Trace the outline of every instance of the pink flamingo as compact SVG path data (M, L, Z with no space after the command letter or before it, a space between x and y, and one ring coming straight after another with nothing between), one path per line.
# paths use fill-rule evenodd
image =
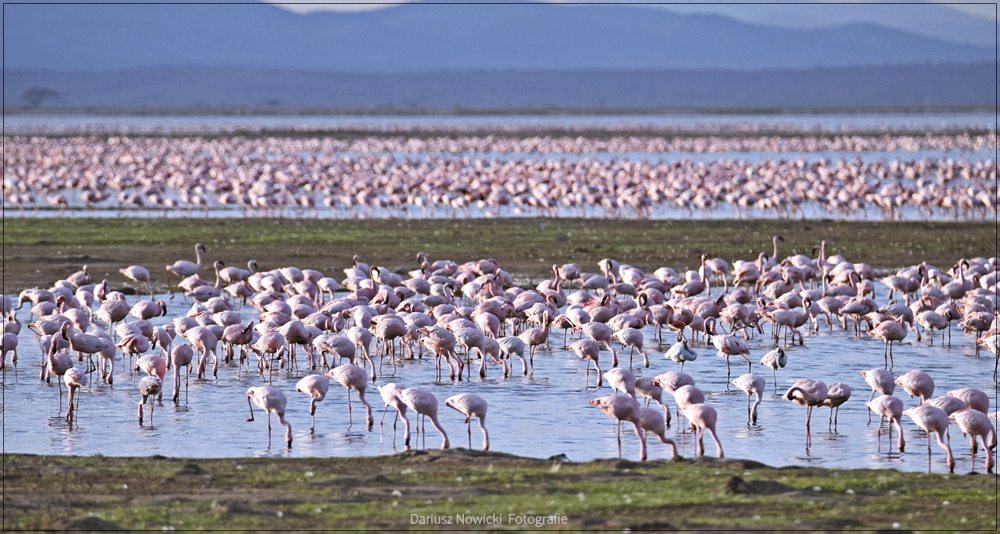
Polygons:
M917 396L920 400L920 404L931 398L935 385L933 379L925 372L918 370L911 370L895 378L895 384L901 386L912 397Z
M199 302L206 302L211 299L220 296L222 291L222 281L219 273L220 269L224 264L222 261L215 261L213 265L216 277L214 285L203 285L190 289L185 295Z
M397 412L393 422L393 443L395 443L395 436L396 426L400 415L406 412L407 406L396 396L396 391L404 388L395 383L389 383L384 386L376 386L385 405L382 416L380 420L380 444L381 442L381 431L384 421L385 415L389 407L395 408Z
M645 460L647 456L644 436L641 426L641 408L637 400L630 396L610 394L590 400L589 404L597 407L607 415L618 422L616 436L617 435L619 459L621 455L621 440L620 423L627 420L633 424L640 446L640 461Z
M747 425L756 424L757 420L757 409L762 400L762 395L766 385L764 378L749 373L742 375L731 383L744 392L747 396L747 412L748 416ZM751 395L756 395L756 399L751 408Z
M750 352L748 347L744 341L733 335L719 335L714 332L715 318L709 318L706 322L705 328L707 333L711 334L712 338L712 342L719 354L726 357L727 365L727 392L728 390L731 377L730 356L734 355L738 355L744 358L748 364L748 372L752 371L752 363L747 356ZM744 330L744 339L746 336L746 331Z
M590 322L580 326L579 329L587 338L595 342L600 346L603 343L612 354L612 367L617 367L618 363L617 353L612 345L613 331L608 325L598 322Z
M370 348L373 337L372 332L366 328L355 326L347 330L346 335L356 346L360 348L366 360L371 366L371 379L374 383L376 379L376 369L370 355Z
M990 400L988 395L979 389L971 388L959 388L946 393L946 395L960 399L967 405L969 409L980 411L984 413L988 413Z
M337 366L326 373L326 377L334 379L347 389L348 395L349 423L348 430L353 423L352 416L352 409L350 399L350 389L357 390L360 402L364 405L366 412L366 423L369 430L373 425L373 418L370 405L365 398L365 392L367 385L367 375L364 369L354 364L347 363Z
M877 434L880 444L880 439L882 427L882 418L885 417L889 425L889 440L891 444L891 425L895 424L898 431L898 451L903 453L905 445L904 433L901 424L901 419L903 412L903 402L899 399L890 395L882 395L877 398L866 403L869 413L873 412L879 416L879 424Z
M153 412L155 403L152 399L153 396L162 395L162 381L158 376L152 375L148 375L139 380L139 390L142 398L138 404L138 416L140 427L143 422L143 407L149 400L150 410L150 424L152 427Z
M80 389L88 384L88 374L74 367L65 371L63 375L63 380L68 388L69 392L68 409L66 417L66 422L73 422L75 411L79 410L79 398L77 397ZM74 409L73 399L76 398L76 408Z
M166 371L167 361L157 354L140 357L137 361L134 369L136 372L141 371L149 375L156 376L162 382ZM157 400L162 401L162 392L160 392Z
M277 388L269 386L250 387L247 392L248 404L250 408L250 417L246 420L251 423L254 419L251 401L259 407L267 412L268 416L268 448L271 444L271 414L273 413L278 416L279 423L286 427L285 437L286 445L289 449L292 444L292 427L284 417L286 412L287 398L284 393Z
M311 417L312 425L310 428L310 433L314 433L315 422L316 403L324 400L329 388L329 380L325 375L313 374L302 378L296 383L295 391L309 395L310 399L310 408L309 412Z
M704 403L705 399L704 393L699 389L693 385L684 385L675 389L672 394L678 411L678 418L682 415L685 409L691 405ZM682 426L682 433L685 432Z
M436 326L418 327L418 332L423 335L422 341L427 348L435 354L436 358L443 357L449 368L449 378L461 381L464 363L457 355L454 350L457 341L454 335L446 329ZM502 350L504 346L503 340L500 340ZM456 360L454 364L452 360Z
M834 432L836 432L840 406L848 401L851 396L852 391L848 384L839 382L828 384L828 396L823 405L831 409L830 418L828 421L828 430L831 424Z
M640 426L644 432L643 439L644 441L648 432L652 432L659 437L661 442L670 445L671 449L671 460L677 456L677 446L674 440L666 437L665 432L666 425L663 418L656 409L642 407L640 410Z
M658 406L664 409L664 425L669 426L671 419L669 408L663 401L662 397L663 393L663 388L655 382L652 377L637 377L635 383L635 392L646 399L645 405L648 407L651 400L656 402Z
M202 253L207 251L202 243L195 244L196 258L196 263L185 260L179 260L170 265L166 266L166 270L172 274L167 278L166 283L169 285L171 279L177 277L182 279L196 274L201 270L202 264Z
M483 435L483 450L489 450L489 438L487 430L485 426L485 418L488 405L486 400L479 396L474 394L461 394L446 398L445 405L452 408L461 413L466 417L465 421L468 425L469 447L471 450L471 419L474 415L479 421L479 425Z
M542 345L547 342L549 335L549 320L550 316L548 311L542 312L542 326L539 328L530 328L521 333L518 337L529 349L529 360L532 376L534 371L533 364L533 357L537 346Z
M605 378L608 380L609 384L616 393L620 391L623 394L636 398L635 389L635 385L636 377L632 371L618 368L614 368L604 373Z
M689 375L680 371L669 371L653 378L653 383L661 387L663 391L670 395L675 397L676 403L676 391L681 387L687 385L694 386L696 381ZM679 417L679 405L676 409L677 416Z
M140 301L133 305L128 314L140 320L147 320L161 316L166 316L167 312L167 308L166 304L162 299L155 302L151 301Z
M596 387L601 387L602 383L602 373L598 363L599 351L599 347L596 342L588 339L581 339L569 345L569 349L580 358L588 361L586 369L587 376L586 378L585 387L589 386L589 376L590 362L593 362L597 376L597 382Z
M806 426L806 445L807 451L811 444L811 436L810 427L811 411L814 406L822 406L828 395L828 388L822 381L807 379L802 379L795 382L789 389L784 396L785 400L793 401L805 407L807 411Z
M696 456L704 456L705 450L703 442L704 432L708 430L715 444L717 451L716 458L724 458L723 450L715 429L717 420L717 412L713 407L700 403L689 405L681 413L687 418L690 423L697 431L697 437Z
M197 378L202 379L205 372L209 354L213 356L213 376L217 378L218 364L218 357L216 353L218 342L218 338L208 327L197 326L187 330L182 334L188 341L194 349L198 350L199 354L197 369Z
M438 419L438 400L433 394L425 390L417 388L407 388L405 389L396 389L394 392L397 398L417 414L428 417L437 431L441 434L443 439L441 449L445 449L449 448L449 441L446 433ZM410 429L409 422L404 411L399 411L400 415L404 419L405 446L409 449L410 435Z
M68 353L59 351L58 336L52 336L47 353L46 359L43 363L39 379L48 382L53 374L57 376L57 383L59 390L59 413L61 413L62 385L64 374L73 367L72 357Z
M643 366L649 368L649 361L646 353L642 350L643 338L642 332L636 328L626 328L619 331L614 334L615 338L625 345L630 347L630 368L632 365L632 360L633 352L637 350L643 358Z
M970 441L970 449L973 461L973 472L974 467L976 448L976 438L979 438L986 455L986 461L985 466L987 473L991 473L994 465L992 453L987 438L992 435L995 442L996 430L987 415L976 410L960 410L951 415L952 418L964 434L969 435Z
M946 464L950 472L954 472L955 462L949 445L945 442L944 438L948 428L948 416L942 409L926 404L922 404L904 411L903 414L909 416L918 427L927 432L928 468L930 471L930 456L931 452L930 441L930 437L931 433L936 434L939 446L946 451Z
M193 359L194 352L190 344L179 344L172 347L170 353L170 358L173 369L173 384L172 401L176 404L179 398L179 380L180 368L187 366L189 370L185 374L185 399L187 403L188 389L188 381L191 370L190 365Z
M6 359L8 353L12 353L11 364L13 365L15 374L15 382L17 379L16 369L17 359L17 354L18 338L16 333L10 332L5 332L2 336L2 341L0 341L2 345L2 355L0 355L0 369L6 370Z
M136 283L136 300L139 301L139 283L144 283L150 295L151 302L155 297L154 293L150 285L150 274L147 268L137 265L133 265L119 269L119 272L129 279Z
M881 369L869 369L860 371L861 376L863 376L866 382L872 389L872 394L869 401L873 400L876 392L885 395L892 395L895 388L894 376L888 371ZM868 413L868 425L871 421L871 412L869 408Z
M889 319L880 323L870 332L871 335L880 339L885 342L884 358L885 362L885 367L891 369L893 365L892 350L892 343L904 340L907 334L907 331L904 325L898 320Z

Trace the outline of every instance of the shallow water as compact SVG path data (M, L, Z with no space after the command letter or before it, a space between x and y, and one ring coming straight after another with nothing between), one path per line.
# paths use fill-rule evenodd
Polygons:
M123 127L154 130L181 129L200 131L208 129L253 127L267 129L324 128L419 128L492 127L498 125L545 128L582 127L683 127L715 128L720 126L763 127L801 131L834 132L858 130L887 131L902 129L934 130L959 127L985 129L996 126L996 114L984 112L947 112L943 113L789 113L767 114L712 114L692 113L624 115L477 115L459 116L449 115L383 116L361 115L264 115L260 116L194 115L173 116L145 115L5 114L4 123L8 133L25 133L53 129L108 128Z
M60 411L57 383L46 384L37 380L41 358L34 334L25 328L20 336L19 367L16 379L9 369L1 393L5 452L65 455L216 457L272 456L283 457L372 456L402 451L402 421L393 440L392 411L381 428L379 422L384 404L372 385L366 394L374 410L375 428L366 431L362 406L352 392L353 426L348 425L346 391L333 381L327 398L318 404L315 435L309 432L308 397L293 390L305 370L289 377L282 369L272 380L289 398L287 418L295 431L292 449L284 448L282 427L274 419L272 441L268 447L266 414L255 408L256 421L247 423L246 389L265 382L257 374L238 377L235 367L220 367L218 379L199 381L192 376L186 403L182 384L180 404L170 403L171 373L164 380L165 400L156 406L151 425L147 411L145 425L137 424L138 389L118 358L113 388L97 382L82 391L77 422L65 423L65 399ZM718 433L727 457L752 459L774 466L804 465L846 468L892 468L909 471L928 471L926 436L904 415L906 452L899 454L884 434L878 446L877 421L868 426L864 404L871 394L858 371L882 366L883 343L867 336L860 339L836 325L831 333L823 323L818 334L806 334L804 345L787 348L788 366L777 373L778 395L767 394L760 405L758 425L747 426L746 396L738 390L726 391L726 361L711 347L697 345L699 359L684 366L719 414ZM499 366L490 365L488 377L459 382L438 381L432 358L399 361L395 373L387 359L377 385L393 382L430 390L440 399L440 419L455 447L470 446L463 415L444 406L445 397L471 391L489 400L488 424L492 450L530 457L547 457L564 453L572 462L618 456L614 422L586 401L612 392L607 385L596 390L593 370L585 388L586 365L562 346L563 331L554 328L550 336L551 348L537 351L534 376L522 377L519 361L511 377L504 379ZM965 385L986 390L996 402L992 355L983 349L981 357L974 357L973 339L954 328L951 348L916 341L912 332L894 351L896 375L915 368L929 373L936 382L935 397ZM815 409L812 420L813 447L805 450L805 408L779 398L794 380L802 378L848 383L854 394L840 409L837 432L828 431L828 408ZM651 326L643 330L651 367L643 370L638 353L633 363L637 376L653 376L679 367L662 356L666 347L657 347ZM773 392L771 370L755 363L773 346L769 335L749 341L754 373L764 377ZM970 471L969 445L955 426L950 430L959 473ZM667 435L678 441L681 456L694 456L691 434L681 434L675 419ZM636 460L639 451L635 436L627 423L623 430L622 456ZM669 449L655 438L648 439L650 459L669 458ZM935 442L931 449L931 471L945 472L944 455ZM426 448L439 448L441 436L427 424ZM748 366L742 358L732 357L732 379L746 372ZM471 440L473 448L480 448L482 438L474 421ZM917 403L898 387L896 393L908 408ZM610 368L610 354L601 351L601 369ZM184 309L179 299L170 303L172 313ZM628 366L628 351L619 350L622 366ZM711 440L706 437L706 453L716 454ZM244 307L244 320L258 315ZM880 285L877 292L883 302L887 291ZM29 317L26 307L18 315L23 322ZM983 458L979 452L976 469L981 471Z

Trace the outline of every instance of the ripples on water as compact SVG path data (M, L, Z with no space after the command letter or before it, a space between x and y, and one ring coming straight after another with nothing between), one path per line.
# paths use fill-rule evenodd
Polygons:
M173 405L169 399L173 382L170 371L164 381L165 401L156 406L152 424L137 425L138 392L130 373L117 360L114 387L98 383L82 391L78 419L71 427L65 421L65 394L60 415L56 381L46 384L37 380L42 356L32 333L25 328L20 336L18 377L8 370L3 388L4 452L12 453L125 456L159 455L196 458L262 456L287 457L333 457L392 454L402 450L402 421L393 440L391 411L380 431L379 421L384 406L373 384L367 394L377 422L371 431L364 429L363 414L356 393L351 393L355 424L349 429L345 390L332 381L328 397L317 405L316 434L309 434L308 397L293 390L304 371L294 376L276 372L273 383L289 397L287 417L294 430L293 448L284 449L282 428L275 419L272 446L268 449L265 413L255 410L256 421L247 423L246 389L263 383L258 375L236 377L236 368L220 367L218 380L190 381L189 401ZM879 449L875 422L867 426L865 404L871 393L858 371L882 365L883 343L871 337L857 339L837 326L829 333L824 323L818 334L806 334L805 345L788 348L788 367L777 370L778 395L767 394L759 409L758 426L746 425L746 396L738 390L725 391L726 363L712 347L698 346L699 359L684 365L719 413L718 432L727 457L752 459L775 467L792 465L849 468L892 468L909 471L927 471L926 436L905 416L907 452L899 455L884 435ZM464 417L444 405L445 397L464 392L476 392L490 402L487 420L492 450L530 457L547 457L564 453L572 462L617 456L614 422L586 401L612 392L606 383L601 389L584 388L586 364L562 347L563 331L554 328L550 335L551 348L536 352L534 376L521 377L519 361L511 378L504 379L499 366L490 365L488 379L479 379L474 368L472 381L436 382L433 358L400 361L394 376L387 360L379 385L392 381L432 391L440 401L440 418L455 448L469 446ZM935 378L935 397L960 387L977 387L990 394L996 407L996 385L992 380L994 357L985 350L976 358L972 339L954 326L952 347L916 343L912 332L895 350L895 374L919 368ZM812 422L813 446L806 452L804 430L805 408L779 398L794 380L802 378L848 383L854 394L841 408L837 433L827 431L828 408L815 408ZM680 367L662 357L666 347L657 348L652 326L642 330L652 367L643 370L638 354L635 361L637 376L653 376ZM765 377L769 393L773 390L770 370L756 363L771 346L769 335L749 341L754 374ZM956 427L951 426L952 442L960 473L970 468L969 447ZM678 441L681 456L694 456L694 447L690 434L681 435L675 420L667 434ZM639 448L628 424L623 430L623 456L635 460ZM668 459L669 448L654 438L648 440L650 459ZM945 472L943 451L932 444L932 471ZM439 448L442 439L428 424L426 447ZM742 357L732 357L733 379L748 370ZM898 386L896 392L907 408L917 403ZM472 447L481 447L481 436L473 423ZM601 369L610 369L610 355L602 350ZM242 313L245 322L258 314L245 307ZM628 351L620 350L620 366L628 365ZM707 439L706 452L714 456L714 445ZM876 293L884 299L887 290L879 284ZM24 322L29 314L23 308L18 317ZM981 472L982 451L975 459Z

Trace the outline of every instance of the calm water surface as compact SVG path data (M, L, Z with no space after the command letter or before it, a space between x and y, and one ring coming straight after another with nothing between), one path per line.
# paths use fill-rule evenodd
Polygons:
M78 419L72 426L65 423L65 399L60 412L57 384L38 381L41 357L34 334L25 328L20 336L18 372L8 371L2 388L4 452L67 455L214 457L332 457L392 454L402 450L402 422L393 440L391 411L383 428L378 423L384 404L373 385L367 392L377 420L372 431L364 428L362 406L353 392L354 425L348 424L346 391L334 382L326 399L318 405L315 435L309 433L308 397L293 390L305 370L292 376L277 372L273 383L289 396L287 418L295 431L292 449L283 447L283 429L274 420L273 442L268 446L265 414L255 409L257 420L249 423L246 389L264 383L259 375L237 377L235 367L220 367L218 379L191 380L187 402L170 403L171 373L164 379L165 400L156 406L153 422L140 426L137 421L138 390L118 359L114 387L98 383L82 391ZM883 365L881 341L868 337L857 339L837 326L830 332L823 324L818 334L805 335L805 344L787 349L789 366L777 372L777 394L764 396L757 426L747 426L745 395L734 388L726 392L726 360L709 347L698 345L699 360L684 365L719 413L718 432L727 457L752 459L774 466L806 465L847 468L892 468L909 471L928 471L926 436L905 416L903 421L908 445L904 454L889 450L885 433L879 446L876 422L868 426L864 402L872 395L858 371ZM564 453L572 462L617 456L614 422L586 401L611 392L607 384L597 390L592 370L589 385L585 387L586 365L562 346L563 331L553 328L549 347L536 353L534 377L515 374L504 380L499 366L490 365L488 377L453 383L437 381L433 358L400 361L394 373L387 360L379 385L391 382L429 389L441 401L440 418L455 448L469 446L463 416L442 404L447 396L474 391L489 401L488 425L492 450L530 457L547 457ZM995 358L985 350L976 358L972 338L954 328L951 348L916 341L912 332L895 351L895 374L918 368L930 374L936 382L935 397L960 387L975 387L989 392L996 407L996 384L991 380ZM805 408L779 398L794 380L802 378L848 383L854 394L840 409L838 431L828 431L828 408L815 409L812 422L813 446L805 450ZM651 326L642 330L652 367L643 370L637 353L633 365L638 376L653 376L679 367L662 356L666 347L657 347ZM750 342L754 373L766 378L769 392L774 390L770 370L756 363L771 346L770 336L759 336ZM951 435L960 473L970 471L969 444L953 425ZM692 440L675 421L667 433L679 442L681 456L694 456ZM622 456L637 459L638 447L634 434L625 430ZM945 473L944 454L934 443L931 455L931 471ZM649 458L668 458L669 449L654 438L649 440ZM748 371L744 359L732 357L732 379ZM440 447L440 436L428 425L426 448ZM172 316L186 308L178 298L169 304ZM917 403L897 387L896 395L909 407ZM482 437L473 425L472 446L479 449ZM610 368L610 355L602 350L602 369ZM628 366L628 350L620 352L621 366ZM22 321L28 320L27 307L17 314ZM244 321L258 316L244 308ZM714 445L707 439L707 454L715 454ZM884 304L886 290L880 284L878 294ZM976 468L983 469L981 451Z

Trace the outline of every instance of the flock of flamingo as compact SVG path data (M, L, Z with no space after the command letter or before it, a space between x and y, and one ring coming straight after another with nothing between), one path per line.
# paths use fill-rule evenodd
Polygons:
M980 150L993 146L996 137L964 134L930 134L926 138L900 135L812 137L613 137L606 139L555 137L369 137L347 140L330 137L5 137L4 207L23 215L42 206L57 210L103 208L131 214L194 215L219 210L250 216L414 217L530 214L544 216L610 217L651 217L677 210L709 214L723 207L741 217L855 216L969 218L979 220L997 215L996 163L943 155L905 160L895 155L881 160L806 158L797 151ZM791 154L788 158L698 160L690 157L671 161L636 159L636 154L762 151Z
M772 392L777 393L777 373L804 343L803 331L846 330L884 342L883 368L858 369L873 393L865 406L879 416L879 431L897 429L899 453L904 450L903 415L925 432L936 435L950 471L955 467L948 428L953 424L970 439L974 463L978 438L992 472L996 434L986 392L965 386L934 398L934 379L920 369L894 375L893 347L913 333L918 343L952 344L953 323L979 348L997 355L998 258L962 259L946 270L922 262L881 278L884 304L876 304L876 274L871 266L826 253L825 242L815 246L816 256L778 256L780 236L774 236L772 253L733 263L704 254L698 269L680 273L666 266L649 273L610 258L599 261L600 272L584 272L578 264L552 265L552 277L531 288L513 287L511 275L493 258L459 263L417 255L418 267L404 276L384 267L366 265L356 256L342 278L289 266L262 272L252 259L245 269L213 261L214 284L201 278L207 252L202 243L195 246L195 261L179 260L164 269L173 299L173 280L191 303L187 310L156 327L149 320L167 316L167 301L156 298L149 269L136 264L119 269L136 290L133 304L107 280L95 281L86 266L49 288L22 290L16 302L4 295L3 367L17 379L17 348L27 335L41 347L40 379L64 382L69 391L67 422L79 418L82 387L114 387L116 361L138 381L138 421L142 425L147 404L150 424L172 368L172 402L179 403L182 380L187 401L188 376L221 384L228 375L257 375L262 383L245 392L252 422L254 405L267 413L269 447L272 414L284 427L287 447L292 445L288 394L272 384L276 372L299 378L294 393L307 396L314 429L317 409L333 382L347 389L349 421L353 424L351 392L355 392L365 411L366 429L375 423L365 391L374 383L387 409L403 420L406 447L412 435L408 413L426 417L442 436L442 449L451 445L439 415L438 397L454 382L473 381L472 370L484 379L492 366L503 375L535 373L535 351L544 346L588 361L586 387L600 389L606 381L613 391L589 402L618 422L617 445L621 456L621 422L630 422L639 441L639 459L647 459L646 436L651 432L676 455L676 442L665 433L672 422L695 433L698 455L704 454L703 435L709 433L721 458L722 441L716 433L717 413L683 365L712 365L696 361L701 347L713 347L727 362L727 382L747 394L747 426L757 425L759 403L768 390L764 375L755 374L748 341L764 334L769 322L772 347L757 364L772 371ZM835 413L853 394L848 384L816 376L795 381L782 398L806 407L806 449L811 445L810 412L818 406L831 407L830 425L836 426ZM424 349L434 358L439 379L435 391L402 385L397 362L424 357ZM487 399L471 392L447 397L444 404L464 416L471 448L471 419L477 419L488 450ZM663 359L649 357L643 328L665 349ZM648 377L634 371L674 361L679 367ZM908 409L894 393L897 385L919 401ZM730 359L747 363L749 372L733 379ZM259 315L246 323L241 317L242 306L252 306ZM26 332L18 313L28 303L30 308ZM597 374L593 387L589 376L591 362Z

